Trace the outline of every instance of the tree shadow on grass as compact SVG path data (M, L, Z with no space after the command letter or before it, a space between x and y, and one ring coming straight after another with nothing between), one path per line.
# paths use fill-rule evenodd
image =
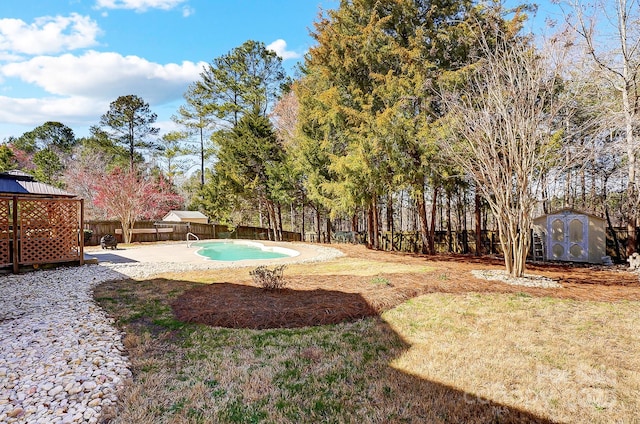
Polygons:
M370 422L455 423L552 423L552 421L529 412L476 396L454 387L404 372L391 366L390 362L408 351L411 346L382 319L377 319L369 334L353 335L352 345L333 346L332 349L352 350L359 356L366 357L374 352L386 352L379 357L374 354L372 359L356 358L353 370L345 370L345 374L352 372L360 375L343 377L352 381L352 386L343 384L339 387L331 388L331 382L325 389L338 399L363 397L371 403L367 407L376 412L377 417ZM224 283L218 283L193 287L187 290L170 303L178 320L217 327L263 329L309 327L353 321L367 317L377 316L380 312L359 294L324 289L306 290L289 289L270 291L248 285ZM313 345L314 340L307 340L300 347L303 356L315 363L309 366L322 370L326 368L323 360L333 363L326 354ZM366 387L367 394L357 393L357 386ZM329 420L341 421L339 417L328 416ZM163 284L179 283L164 279ZM324 404L330 404L333 399L324 399ZM345 394L345 386L354 391ZM321 370L315 378L323 378ZM309 396L319 396L310 392ZM312 416L314 411L306 411ZM376 342L382 346L375 347Z

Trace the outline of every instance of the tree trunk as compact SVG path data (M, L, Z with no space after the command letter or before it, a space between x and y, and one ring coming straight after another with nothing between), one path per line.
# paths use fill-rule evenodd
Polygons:
M302 197L301 214L301 234L302 240L304 243L305 239L305 197L303 193Z
M277 217L277 241L282 241L283 232L282 223L282 209L280 203L276 203Z
M366 241L367 248L372 249L373 247L373 211L371 205L368 205L367 208L367 243Z
M425 191L421 190L416 197L417 209L419 219L420 229L420 233L422 245L421 253L426 254L432 254L430 249L431 243L429 237L430 236L429 231L427 219L426 204L424 196L424 192Z
M435 227L437 212L437 202L439 191L438 187L434 185L431 215L431 222L429 242L429 254L434 255L436 254L435 245Z
M612 224L610 216L609 209L608 205L605 202L605 214L607 222L608 227L611 232L614 243L616 256L616 261L619 262L622 260L621 256L621 252L620 245L617 235L617 234Z
M546 214L545 215L549 213L549 203L548 194L547 179L547 175L542 173L541 178L542 196L542 200L543 214Z
M626 251L628 257L635 252L636 242L637 210L636 209L637 205L636 198L637 194L636 181L636 151L637 151L634 134L634 126L636 110L630 98L634 91L634 85L631 79L633 71L629 68L632 66L626 56L626 52L623 52L624 61L623 74L625 85L622 91L623 109L625 121L625 131L628 166L628 177L627 196L629 216L627 225L628 235ZM623 41L623 50L627 40L626 37L626 23L621 20L620 29L620 35Z
M327 236L326 240L327 244L331 244L331 233L332 229L330 217L327 215L325 219L326 223L326 230Z
M320 240L321 234L321 224L320 220L321 216L320 210L320 206L318 203L316 206L316 220L317 238L317 242L319 243L322 241Z
M374 238L373 243L374 249L379 250L380 246L379 233L380 229L379 214L377 198L375 195L372 200L373 222L373 236Z
M481 199L480 195L476 191L475 198L475 245L476 243L475 255L478 256L482 255L483 251L482 246L482 227L481 204Z
M278 219L277 215L276 206L271 200L266 200L264 201L267 211L267 215L269 223L269 240L278 241Z
M636 201L636 196L637 196L635 184L629 182L628 189L627 188L628 210L629 216L627 225L627 229L628 235L626 249L627 257L630 257L636 250L636 246L637 242L636 237L636 229L637 217L636 219L637 212L635 211Z
M531 236L530 232L531 224L531 218L525 215L524 211L500 213L492 208L498 223L499 237L504 256L506 270L513 278L521 277L524 273L526 266L526 259L529 249ZM514 216L511 214L519 214L519 216ZM523 226L520 229L519 225Z
M128 217L124 217L126 218L121 219L123 242L124 244L128 244L131 243L131 231L133 227L134 223Z
M451 193L447 192L446 214L447 216L447 233L448 251L449 253L453 253L453 239L452 234L451 211Z
M469 251L468 235L467 218L467 208L466 201L467 199L466 194L466 190L462 190L462 195L461 199L462 203L462 239L463 253L468 255Z
M204 128L200 127L200 144L201 162L200 166L201 176L200 180L201 188L203 187L205 182L204 179L204 167L205 157L204 140L203 129Z
M386 213L386 227L387 231L392 232L393 232L394 223L393 222L394 209L393 204L393 197L390 193L387 198Z
M295 210L293 202L291 202L290 205L290 219L291 217L290 224L290 228L292 232L295 232L295 220L296 222L295 215Z

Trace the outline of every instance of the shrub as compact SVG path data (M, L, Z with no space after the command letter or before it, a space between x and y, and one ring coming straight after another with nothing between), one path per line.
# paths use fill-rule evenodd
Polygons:
M260 266L251 271L250 274L256 284L267 290L276 290L284 288L286 282L283 277L283 272L287 265L281 265L270 269L265 266Z
M390 281L386 278L380 276L376 276L370 281L372 284L379 285L393 286Z

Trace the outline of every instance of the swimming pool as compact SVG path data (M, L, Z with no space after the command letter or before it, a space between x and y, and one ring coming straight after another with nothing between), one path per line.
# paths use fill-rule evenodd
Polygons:
M298 256L300 253L294 250L276 246L266 246L262 243L246 241L207 241L195 243L194 246L198 248L197 254L211 260L222 261L254 260L284 258Z

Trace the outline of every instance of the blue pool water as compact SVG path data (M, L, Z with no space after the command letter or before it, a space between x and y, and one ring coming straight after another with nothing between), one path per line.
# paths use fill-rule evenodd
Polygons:
M264 247L261 243L222 242L199 242L194 245L199 247L198 254L212 260L223 261L253 260L258 259L268 259L283 258L293 256L298 253L289 249Z

